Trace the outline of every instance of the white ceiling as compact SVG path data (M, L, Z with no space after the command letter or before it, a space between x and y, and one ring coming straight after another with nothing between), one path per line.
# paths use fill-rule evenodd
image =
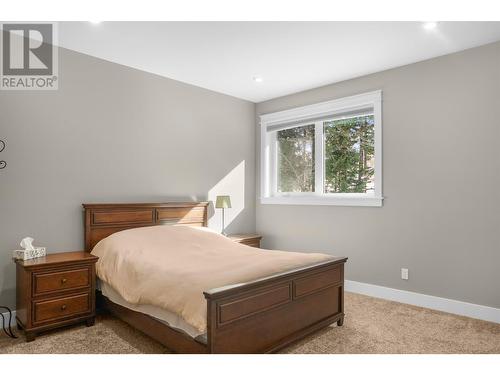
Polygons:
M128 66L233 96L257 102L427 59L500 40L500 22L440 22L434 30L425 30L420 22L103 22L96 24L88 22L60 22L59 27L59 44L64 47ZM253 80L255 76L262 77L263 82L258 83Z

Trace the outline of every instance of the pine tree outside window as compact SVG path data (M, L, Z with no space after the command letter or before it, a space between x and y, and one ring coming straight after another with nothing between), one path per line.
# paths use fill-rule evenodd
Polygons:
M316 204L382 206L381 129L382 124L381 111L381 91L368 93L261 116L261 204Z

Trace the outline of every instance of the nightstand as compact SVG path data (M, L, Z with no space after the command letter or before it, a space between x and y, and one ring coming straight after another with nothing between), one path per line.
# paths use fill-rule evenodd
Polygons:
M19 328L25 331L26 341L31 341L35 339L37 333L54 328L85 321L88 327L93 325L95 320L95 264L98 258L88 253L81 251L50 254L46 256L25 261L15 259L17 288L16 295L16 319Z
M257 234L231 234L233 235L228 235L228 239L229 238L235 242L241 243L247 245L258 248L260 247L260 243L262 236Z

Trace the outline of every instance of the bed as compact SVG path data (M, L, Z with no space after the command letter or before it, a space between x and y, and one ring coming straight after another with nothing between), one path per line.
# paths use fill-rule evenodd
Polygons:
M123 300L104 282L97 294L97 307L106 310L178 353L264 353L275 352L315 331L335 323L341 327L344 317L344 269L345 257L330 257L326 260L305 266L294 267L283 272L272 273L253 279L210 288L199 293L204 303L205 325L203 334L197 334L184 324L182 318L175 322L176 317L162 315L150 305L140 308ZM134 232L149 231L148 227L170 225L193 227L206 227L208 203L204 202L171 203L111 204L84 204L85 216L85 249L89 252L101 241L116 233L129 233L128 229L143 228ZM245 245L238 244L234 252L258 251ZM274 250L257 250L262 253Z

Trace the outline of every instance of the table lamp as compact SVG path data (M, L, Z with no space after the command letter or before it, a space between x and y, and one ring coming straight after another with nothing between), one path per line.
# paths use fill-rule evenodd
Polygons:
M225 195L227 196L217 196L216 199L216 203L215 207L217 208L221 208L222 210L222 229L221 234L227 236L226 231L225 233L224 214L224 209L231 208L231 203L230 196Z

